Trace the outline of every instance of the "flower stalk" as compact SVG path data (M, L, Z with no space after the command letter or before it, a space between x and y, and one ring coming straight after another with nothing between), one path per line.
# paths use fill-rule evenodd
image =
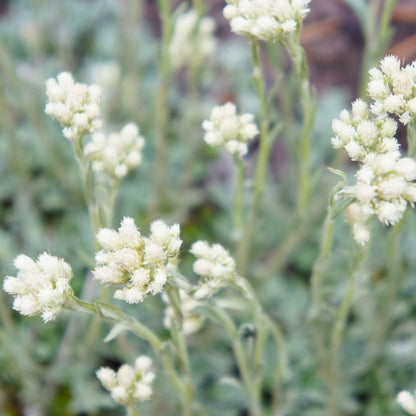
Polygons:
M295 75L297 79L297 85L299 85L299 93L303 117L303 123L299 138L299 150L297 163L298 167L298 193L297 210L298 216L302 218L308 205L311 191L310 176L310 150L316 110L316 100L310 82L310 75L304 48L300 45L300 32L299 30L294 38L291 37L284 41L283 43L287 50L292 61Z
M160 56L159 61L159 86L156 94L155 109L156 118L155 122L156 136L156 174L155 179L156 197L155 206L157 207L162 198L166 176L167 148L167 125L169 118L167 100L168 86L170 81L171 71L169 47L173 24L169 0L159 0L157 1L160 14L162 31Z
M137 336L149 342L156 355L160 357L165 371L172 385L178 394L181 402L183 416L189 416L192 414L190 408L192 397L189 392L189 385L188 381L184 382L182 378L177 372L172 356L168 349L166 348L167 344L161 341L155 333L134 318L128 315L121 309L105 302L97 301L92 303L81 300L75 296L71 296L67 305L68 309L80 312L91 314L109 323L118 325L129 330ZM110 333L106 340L111 340L113 336Z
M255 171L253 195L250 209L239 246L237 249L237 261L242 271L245 270L247 262L247 256L254 231L255 221L259 208L261 198L265 185L267 168L270 156L272 142L269 133L269 121L268 116L269 112L268 99L266 89L266 82L260 54L260 46L258 41L254 39L250 39L251 54L254 67L253 72L253 83L260 102L261 112L260 139L259 148Z

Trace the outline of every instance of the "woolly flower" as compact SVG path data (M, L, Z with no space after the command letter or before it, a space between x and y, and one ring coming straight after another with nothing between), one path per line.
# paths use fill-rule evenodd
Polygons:
M309 10L307 6L310 0L226 0L227 5L223 10L224 15L230 22L232 31L238 34L246 36L253 36L259 39L267 41L280 40L290 35L298 29Z
M124 217L118 230L102 229L97 233L97 240L102 249L95 255L97 266L93 272L94 276L102 285L126 285L121 289L116 290L114 297L129 303L139 303L147 296L156 294L162 291L167 279L166 267L177 258L182 241L179 239L180 229L178 223L170 227L160 220L151 223L151 233L149 238L142 237L132 218Z
M413 182L416 178L416 161L409 158L402 158L399 151L399 145L394 136L397 129L397 123L389 117L383 118L375 118L371 114L367 104L360 99L354 102L352 106L352 114L345 110L341 112L340 119L334 120L332 125L335 135L332 139L333 147L338 148L344 148L352 160L360 162L359 168L355 175L357 180L355 185L346 187L340 194L354 199L354 203L346 209L347 221L351 224L354 239L358 244L363 245L370 240L370 233L364 222L370 217L374 215L385 225L395 225L403 216L408 202L413 206L416 201L416 186Z
M41 315L44 321L47 322L55 319L64 306L68 296L74 294L69 283L73 275L71 267L63 260L43 252L38 258L36 262L27 256L22 254L16 257L14 265L18 271L16 278L9 276L5 278L3 285L3 289L8 293L15 296L13 308L22 314L28 316Z
M206 242L202 241L198 241L193 244L190 251L197 259L194 263L193 268L194 272L203 278L203 281L195 294L195 298L202 298L211 296L221 288L226 286L236 277L236 267L234 259L229 255L228 251L218 244L214 244L211 246Z
M95 172L105 172L108 176L120 179L127 175L128 171L141 163L142 159L142 152L145 142L143 137L139 135L139 129L135 124L131 123L125 126L120 132L111 134L107 137L102 133L94 133L92 137L92 141L85 146L84 153L89 160L92 161L92 167Z
M416 399L414 395L407 391L401 391L397 396L397 401L404 410L408 413L413 416L416 416Z
M155 378L155 374L152 370L152 360L147 356L139 356L135 362L134 367L125 364L120 367L117 372L107 367L102 367L96 372L96 376L102 384L104 388L110 392L112 397L116 402L125 406L129 406L135 403L149 400L153 394L152 384Z
M222 106L215 106L212 110L211 115L209 120L204 120L202 126L205 131L204 139L207 144L215 147L224 146L229 153L242 157L247 153L248 149L247 142L253 139L259 132L255 123L253 123L254 117L252 114L246 113L237 116L236 107L233 103L229 102Z
M389 114L397 115L402 123L406 124L416 117L416 61L402 68L398 58L390 55L383 58L380 62L380 68L374 68L370 70L370 81L368 85L368 91L370 96L374 102L370 109L376 116L385 117Z
M200 18L197 12L191 9L178 17L175 24L169 49L170 58L173 66L177 68L192 63L196 63L199 65L207 58L214 54L216 46L214 34L215 28L215 21L209 17Z
M56 80L53 78L46 80L46 93L49 99L45 109L46 113L60 122L63 128L63 133L66 138L74 141L78 140L83 136L97 130L101 127L102 123L100 119L101 93L101 89L96 85L88 85L80 83L75 83L71 74L67 72L63 72L58 75Z
M199 330L202 326L204 322L204 318L198 315L193 312L194 310L200 303L191 296L184 291L179 289L180 303L181 310L183 321L183 332L187 335L193 334ZM175 318L174 315L174 311L172 307L168 306L165 310L164 325L167 329L171 328L173 322ZM162 299L167 302L166 296L162 296Z
M369 153L380 154L384 154L398 151L399 145L395 138L395 134L397 129L397 124L392 118L380 119L375 119L372 117L367 103L358 98L352 105L352 113L345 110L340 113L340 118L333 120L332 127L335 135L331 140L334 148L344 148L352 160L362 162Z

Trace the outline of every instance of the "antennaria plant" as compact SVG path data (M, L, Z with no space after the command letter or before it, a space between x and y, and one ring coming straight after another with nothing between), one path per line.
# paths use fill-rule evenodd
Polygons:
M0 415L92 415L361 416L416 415L416 335L415 232L414 207L416 200L416 62L387 52L401 13L402 1L352 1L322 5L320 0L261 0L122 2L107 0L46 2L19 0L0 7L0 171L4 179L0 188L0 253L3 290L0 297ZM357 16L354 26L363 28L363 61L355 64L357 85L346 91L322 81L325 67L313 52L315 41L322 50L322 33L339 36L345 16L319 20L323 10L353 10Z

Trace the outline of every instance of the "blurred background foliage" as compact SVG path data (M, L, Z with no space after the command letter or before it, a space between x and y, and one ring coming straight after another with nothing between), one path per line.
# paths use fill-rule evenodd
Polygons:
M123 182L117 199L114 226L124 216L132 216L146 233L153 218L181 223L184 253L197 238L220 243L232 251L239 237L232 233L231 213L234 178L231 158L204 145L201 124L213 105L233 100L244 110L258 114L258 102L251 83L252 64L245 39L232 35L222 14L223 1L212 0L204 2L205 11L216 19L218 44L215 56L202 67L194 88L186 68L169 75L167 86L167 159L162 186L156 184L155 151L158 117L155 103L159 87L160 24L155 0L11 0L0 2L0 268L2 277L13 273L12 260L20 252L34 257L46 250L69 261L75 271L74 289L79 292L93 264L94 245L79 174L69 142L63 138L58 124L45 115L45 80L63 70L73 72L75 80L102 85L104 93L104 119L107 130L116 130L129 121L137 123L146 141L144 163ZM316 326L308 320L310 302L309 278L318 250L328 194L337 179L325 169L327 165L348 170L346 163L330 146L331 120L362 91L363 75L387 50L408 62L416 58L416 6L414 1L398 1L392 13L392 23L377 31L383 0L314 0L302 35L319 101L313 141L313 171L315 188L306 217L300 221L292 215L295 201L295 140L301 126L295 83L287 58L277 43L262 48L269 85L279 80L275 102L275 123L282 127L274 143L267 184L249 256L248 269L243 271L255 287L267 312L282 326L288 342L290 373L281 392L282 416L321 416L328 396L322 381L322 369L310 338ZM411 211L405 221L394 266L390 263L388 230L379 226L358 277L358 292L348 323L342 354L342 377L338 386L343 415L389 416L401 413L394 401L398 390L416 388L416 256L416 221ZM7 416L74 415L120 415L124 413L102 389L93 372L101 365L116 366L148 351L148 345L126 334L109 343L91 343L85 318L74 318L77 344L68 345L62 339L70 313L63 314L55 324L44 325L39 318L20 318L10 308L11 300L0 291L0 413ZM197 392L206 408L200 415L247 415L245 396L236 380L238 372L223 330L208 322L202 331L189 338ZM324 338L345 291L353 250L349 229L341 217L337 219L335 253L325 265L325 290L328 312L320 330ZM159 372L153 400L142 407L143 414L176 415L174 395ZM164 337L162 300L154 298L134 307L121 305ZM265 365L264 403L269 403L273 366ZM255 142L247 158L249 173L253 168L257 147ZM191 276L191 259L183 255L182 270ZM263 361L272 362L276 352L268 348ZM232 302L233 293L224 292L223 299ZM173 11L180 1L171 1Z

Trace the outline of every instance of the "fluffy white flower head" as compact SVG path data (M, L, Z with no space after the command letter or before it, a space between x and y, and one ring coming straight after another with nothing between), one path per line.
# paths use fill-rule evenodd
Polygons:
M85 135L94 132L102 126L102 121L100 120L101 94L101 89L96 85L88 85L75 82L71 74L67 72L62 72L57 77L57 79L51 78L46 81L46 91L49 101L45 108L45 113L59 121L63 128L63 133L65 137L72 141L80 140Z
M371 109L374 114L379 117L385 117L389 114L397 115L403 124L407 124L416 118L416 64L415 62L403 67L397 57L391 55L383 58L380 62L380 69L374 68L370 71L370 81L368 87L368 91L370 96L374 102Z
M195 294L196 299L210 296L216 292L221 288L230 284L236 276L236 267L234 259L229 254L227 250L218 244L213 244L211 247L206 241L198 241L192 245L190 252L197 258L193 266L194 272L203 279L200 287Z
M209 17L200 17L196 11L191 9L179 16L176 20L169 49L169 52L172 65L177 68L193 63L200 66L205 60L214 54L216 47L216 43L214 35L215 29L215 21Z
M92 141L87 144L84 149L84 153L88 159L92 162L93 171L105 173L109 178L120 179L127 175L129 170L138 166L142 160L142 150L145 144L145 139L139 135L139 128L133 123L129 123L118 133L113 133L108 136L102 133L94 133L92 136Z
M232 154L237 156L242 157L248 152L248 142L254 138L259 132L255 123L253 123L254 118L253 114L245 113L238 116L236 107L233 103L229 102L221 106L216 106L212 109L210 119L203 122L202 126L205 131L204 139L207 144L214 147L224 146L227 151Z
M95 374L105 389L108 390L115 401L125 406L129 406L137 402L142 402L150 399L153 393L152 385L155 377L152 367L152 360L147 356L141 356L137 358L133 367L127 364L122 365L117 372L107 367L101 367Z
M309 0L226 0L227 5L224 9L224 16L230 21L231 29L234 32L241 35L255 37L262 40L268 41L281 40L295 32L302 24L303 20L309 11L308 6Z
M3 289L8 293L15 296L13 308L23 315L31 316L36 315L41 315L44 321L47 322L55 319L64 306L67 299L73 292L70 286L70 281L73 276L71 267L65 261L47 253L43 253L38 257L37 261L32 260L31 258L22 254L16 257L14 264L18 272L16 277L9 276L5 278L3 285Z
M401 391L397 396L397 401L404 410L408 413L413 416L416 416L416 400L415 395L414 395L407 391Z
M415 186L413 182L416 178L416 162L412 159L401 156L398 143L395 136L398 126L395 120L386 114L382 117L374 114L374 104L370 107L363 100L359 99L352 104L352 112L342 111L339 118L333 121L332 125L335 136L331 139L335 149L344 148L352 160L359 162L359 168L356 173L356 184L345 188L341 193L356 200L346 211L347 221L351 224L354 240L361 245L366 244L370 238L369 230L365 224L366 220L374 214L383 225L393 225L402 219L408 203L413 206L416 201ZM381 70L374 68L369 72L372 78L369 89L374 92L378 87L379 91L377 97L386 96L389 92L387 84L382 88L381 84L388 78L392 80L400 69L400 63L395 57L386 57L381 63Z
M97 233L97 241L103 249L95 255L97 266L93 272L94 276L102 285L126 285L121 289L116 290L114 297L129 303L138 303L148 296L156 294L162 291L167 279L166 267L176 261L181 245L179 224L175 224L170 227L160 220L151 223L151 233L148 239L142 236L136 226L132 218L124 217L118 230L102 229Z

